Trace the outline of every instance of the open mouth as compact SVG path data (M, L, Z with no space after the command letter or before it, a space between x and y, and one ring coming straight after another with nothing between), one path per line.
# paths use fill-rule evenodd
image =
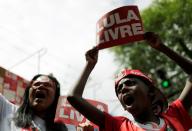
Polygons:
M37 91L35 94L35 98L43 99L47 96L46 95L45 93L41 91Z
M124 103L128 106L132 105L134 101L134 98L131 96L125 96L123 99Z

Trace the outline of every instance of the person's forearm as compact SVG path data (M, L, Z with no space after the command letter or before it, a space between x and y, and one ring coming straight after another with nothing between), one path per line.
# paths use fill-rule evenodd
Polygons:
M74 87L68 95L67 98L68 102L78 111L91 121L100 127L104 127L104 123L105 119L104 114L103 112L99 110L88 102L86 99L82 98L82 96L86 83L91 72L94 67L95 66L87 63L86 63L85 67L82 72L79 79Z
M91 72L94 67L90 66L89 65L87 62L86 64L79 78L79 79L74 87L69 93L69 95L73 96L77 96L82 97L82 96L86 83Z
M156 50L160 50L158 51L162 52L168 56L168 57L174 61L188 74L192 74L192 61L189 60L177 53L172 50L166 46L165 45L161 45L161 47Z
M185 108L185 109L189 111L191 107L192 103L191 98L192 100L192 76L191 74L187 80L185 87L180 96L179 99L182 100L183 104Z

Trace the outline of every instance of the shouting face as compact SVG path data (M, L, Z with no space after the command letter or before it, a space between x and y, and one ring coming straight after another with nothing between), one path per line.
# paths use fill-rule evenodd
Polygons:
M117 94L118 98L120 101L125 110L126 110L131 113L134 117L137 117L142 114L146 112L146 111L150 111L151 103L148 92L149 92L149 88L147 86L141 79L134 77L131 78L127 77L125 78L123 78L119 83L116 89Z
M42 112L46 111L46 110L53 102L55 97L56 91L56 87L54 82L47 76L41 76L39 77L35 80L33 81L29 90L29 102L31 107L37 112Z

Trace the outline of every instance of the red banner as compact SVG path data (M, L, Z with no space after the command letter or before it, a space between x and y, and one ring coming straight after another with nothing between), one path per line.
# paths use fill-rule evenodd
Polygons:
M97 31L96 38L97 38L96 42L99 49L102 49L111 47L124 44L131 42L142 40L144 39L143 34L144 34L142 21L137 6L124 6L119 8L118 8L104 15L97 23Z
M7 99L13 103L18 105L21 104L23 97L24 92L28 81L17 75L1 67L0 68L0 93L6 97ZM77 126L81 123L89 122L88 121L82 114L81 114L72 107L68 102L66 96L60 96L58 103L57 108L55 119L55 122L60 122L65 123L68 129L71 130L77 131L81 131L82 129L82 128ZM95 106L99 109L103 111L108 112L108 108L107 105L101 102L96 101L92 100L88 100L91 104ZM89 123L94 126L94 131L99 131L99 128L95 125L93 123ZM31 129L22 129L22 131L31 131Z
M74 129L77 129L77 127L80 123L84 123L88 121L86 118L72 107L67 100L68 99L64 96L62 96L59 98L58 107L57 105L57 110L55 118L55 122L60 122L71 125L71 126L75 126ZM106 104L96 101L87 99L88 101L89 102L96 107L102 111L108 112L108 108ZM95 129L98 129L98 127L92 123L89 124L93 125Z
M13 103L18 105L21 104L23 97L24 92L26 87L26 85L28 82L28 81L17 75L1 67L0 68L0 94L1 92L3 96L4 95L7 99Z

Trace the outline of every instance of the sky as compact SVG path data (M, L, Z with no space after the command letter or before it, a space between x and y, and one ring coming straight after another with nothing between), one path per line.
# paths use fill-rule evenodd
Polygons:
M77 80L85 64L85 52L96 44L96 22L106 13L121 6L128 5L137 5L140 11L150 5L151 0L5 0L0 0L0 50L0 66L28 80L30 80L35 74L40 73L46 74L51 73L61 82L61 91L62 95L66 95L67 93ZM107 49L99 51L99 57L98 62L90 77L85 90L84 95L85 98L94 99L108 104L109 112L115 115L125 115L116 97L114 90L114 75L118 67L118 63L114 61L114 54Z

